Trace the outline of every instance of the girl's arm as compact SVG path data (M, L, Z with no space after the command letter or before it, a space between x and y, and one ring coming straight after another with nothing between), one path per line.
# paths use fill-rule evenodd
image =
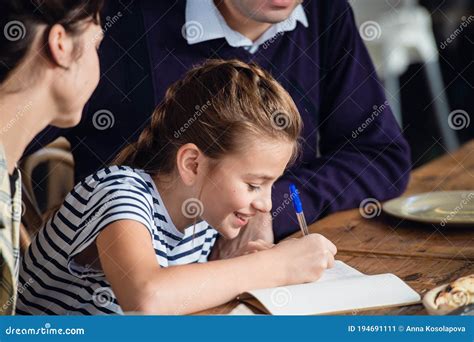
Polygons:
M149 231L140 223L129 219L112 223L101 232L96 241L101 265L123 311L139 311L150 314L186 314L214 307L233 299L239 294L248 290L316 280L325 268L330 267L334 261L335 246L321 235L313 234L301 239L288 240L271 249L230 259L197 264L192 264L160 268L152 244Z

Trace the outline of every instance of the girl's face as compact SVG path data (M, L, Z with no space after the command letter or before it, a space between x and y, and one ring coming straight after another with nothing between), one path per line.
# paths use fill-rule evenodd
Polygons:
M292 155L294 144L286 141L272 140L253 142L246 151L235 155L231 155L220 160L216 166L205 177L200 198L203 204L203 213L202 218L218 231L224 237L228 239L236 238L241 228L247 224L249 219L259 213L269 213L272 207L271 198L272 184L282 175Z

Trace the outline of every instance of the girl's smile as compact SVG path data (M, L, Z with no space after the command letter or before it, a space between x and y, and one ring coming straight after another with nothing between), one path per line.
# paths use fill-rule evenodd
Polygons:
M246 226L250 219L258 213L268 213L271 209L271 189L273 184L283 173L294 151L294 143L283 141L264 139L260 141L253 140L244 151L222 158L215 167L202 177L202 190L200 199L203 204L204 209L202 217L207 222L226 238L231 239L236 237L242 227Z
M271 189L273 184L283 173L295 151L295 143L290 141L265 138L259 140L255 138L249 140L240 151L223 157L216 161L206 156L193 144L188 144L178 151L177 164L180 175L179 179L174 181L168 187L166 182L157 181L157 187L176 227L181 231L201 220L205 221L225 238L230 239L236 238L241 229L247 225L250 219L259 213L268 213L271 209ZM187 201L194 201L199 207L198 217L184 214L181 205Z
M255 216L255 214L251 215L246 215L238 212L234 212L235 217L236 215L238 227L240 228L248 223L248 221L251 217Z

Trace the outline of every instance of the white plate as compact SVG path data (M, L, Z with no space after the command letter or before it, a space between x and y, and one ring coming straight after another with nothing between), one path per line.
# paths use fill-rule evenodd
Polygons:
M383 204L383 210L387 213L396 217L422 222L444 225L472 225L474 228L474 191L441 191L437 192L432 192L409 196L400 197L389 201Z

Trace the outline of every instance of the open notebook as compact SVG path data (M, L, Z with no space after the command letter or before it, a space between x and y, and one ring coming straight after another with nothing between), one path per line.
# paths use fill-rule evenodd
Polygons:
M297 285L249 291L239 296L239 300L260 310L275 315L307 315L332 314L377 308L398 306L418 303L421 299L418 293L411 288L399 278L393 274L365 275L341 261L336 261L335 267L326 270L321 278L315 282Z

